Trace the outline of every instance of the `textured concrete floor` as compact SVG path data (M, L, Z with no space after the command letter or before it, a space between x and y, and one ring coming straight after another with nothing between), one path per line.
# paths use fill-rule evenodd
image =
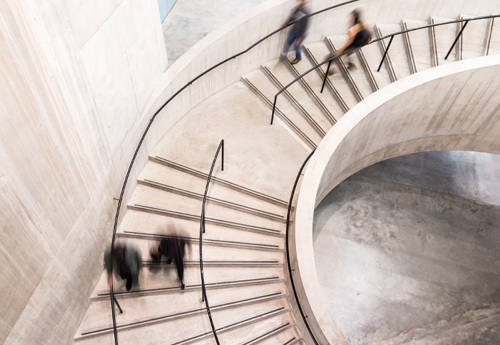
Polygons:
M320 281L334 319L350 344L486 344L500 344L500 196L500 157L487 154L460 152L436 152L417 154L398 158L377 164L362 171L342 183L318 206L315 216L315 257Z
M168 59L168 67L174 62L186 51L197 42L211 32L225 24L238 15L242 14L246 11L268 0L214 0L210 1L202 0L178 0L162 24L167 51Z

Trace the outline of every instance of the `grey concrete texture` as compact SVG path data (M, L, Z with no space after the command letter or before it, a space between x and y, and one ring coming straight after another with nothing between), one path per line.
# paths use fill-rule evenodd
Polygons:
M169 66L198 41L213 31L217 29L238 15L267 0L215 0L210 2L210 6L203 0L178 0L162 24Z
M371 166L346 180L331 192L316 209L314 223L314 246L317 271L330 310L337 325L350 344L500 344L500 329L498 321L498 309L500 305L500 254L499 247L500 209L497 199L490 197L498 192L500 184L492 178L500 171L500 157L481 153L447 152L431 152L400 157ZM479 193L487 188L491 193Z

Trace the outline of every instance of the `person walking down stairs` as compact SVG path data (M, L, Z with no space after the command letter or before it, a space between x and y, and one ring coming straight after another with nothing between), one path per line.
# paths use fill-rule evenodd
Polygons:
M177 271L178 278L180 285L181 290L185 290L184 275L184 262L183 262L186 250L186 240L173 235L173 236L166 238L162 238L157 248L151 248L150 253L151 259L156 262L160 262L164 255L167 260L167 264L175 263Z
M139 272L142 265L142 259L138 251L134 248L128 245L122 244L115 244L113 248L106 251L104 256L105 266L107 271L109 288L113 288L113 271L118 278L126 280L126 290L130 291L133 285L137 285Z
M329 55L328 59L334 59L339 58L343 55L346 55L348 60L347 65L347 69L355 69L356 65L350 60L350 55L355 52L362 47L372 42L373 36L372 30L369 27L368 23L361 19L361 9L354 9L351 13L352 24L348 31L348 36L347 40L344 45L334 52ZM329 72L330 75L335 73L333 67Z
M309 16L310 12L308 6L308 0L301 0L297 6L293 10L291 15L284 25L280 28L282 29L293 22L294 23L290 31L286 40L282 54L281 53L280 61L284 61L289 50L293 43L295 47L296 58L290 62L294 64L298 63L301 59L302 47L302 43L307 33L307 29L309 24Z

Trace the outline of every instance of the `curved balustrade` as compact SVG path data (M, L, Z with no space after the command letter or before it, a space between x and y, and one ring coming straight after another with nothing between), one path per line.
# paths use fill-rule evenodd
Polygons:
M383 56L377 71L380 71L382 64L386 57L394 36L403 34L414 31L440 26L459 23L464 22L466 23L461 29L454 42L446 55L445 59L447 58L461 36L465 28L467 23L470 21L489 19L500 17L500 15L491 15L485 16L457 20L440 23L431 24L417 28L409 29L387 35L373 40L371 44L390 38L390 40L386 48ZM322 92L325 85L328 74L331 64L333 60L328 59L324 61L311 68L297 77L285 86L279 91L275 95L271 117L271 125L273 124L274 116L276 108L277 98L280 94L287 90L291 85L300 80L305 76L328 62L327 70L326 71L321 90L320 92Z
M290 281L296 302L307 329L311 337L316 345L319 344L310 327L305 314L301 306L300 301L297 294L293 276L290 257L289 240L290 219L291 215L292 204L295 193L296 188L300 179L303 170L309 160L312 156L316 150L313 150L304 161L298 173L292 189L287 213L286 230L286 245L287 259Z
M202 238L205 231L205 209L207 198L208 191L210 184L213 172L214 167L220 151L222 150L222 172L224 169L224 140L221 140L214 157L208 177L205 190L202 204L202 208L200 220L199 248L200 264L200 272L202 287L202 299L205 303L207 314L209 318L212 329L213 334L217 344L219 344L219 342L211 314L208 299L206 295L206 290L204 278L203 263L203 257L202 253L203 243Z

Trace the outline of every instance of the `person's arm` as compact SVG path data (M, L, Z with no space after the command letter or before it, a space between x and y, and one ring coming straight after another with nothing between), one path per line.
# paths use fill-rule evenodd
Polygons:
M351 27L348 31L348 37L346 42L337 50L331 54L331 58L335 58L341 55L342 52L353 43L356 36L361 30L361 26L359 23Z
M280 30L281 30L288 26L293 20L294 16L298 9L299 8L295 7L292 12L291 14L285 22L280 28Z

